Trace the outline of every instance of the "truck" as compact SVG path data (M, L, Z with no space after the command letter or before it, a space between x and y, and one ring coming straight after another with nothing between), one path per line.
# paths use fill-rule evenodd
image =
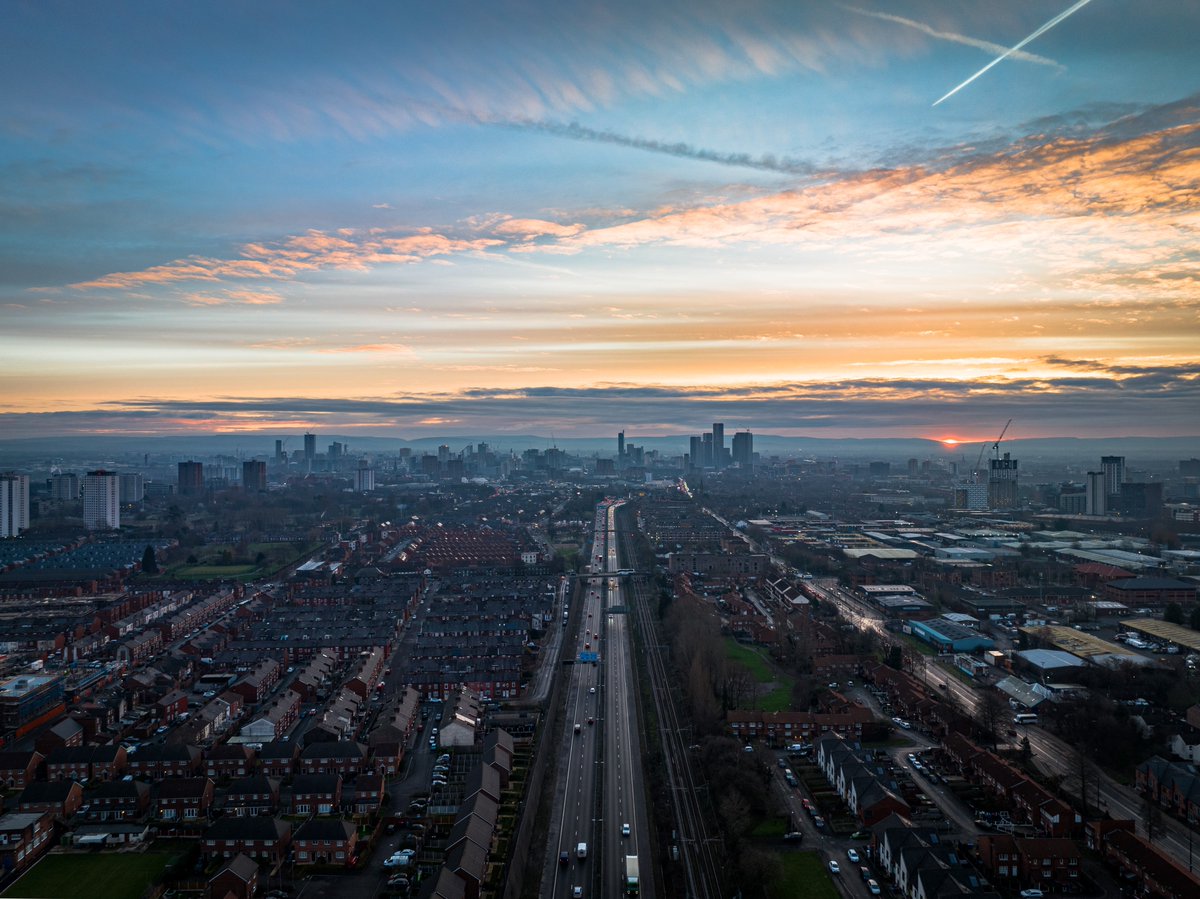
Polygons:
M588 850L587 843L585 842L578 842L576 849L576 857L581 860L586 859Z
M628 896L635 896L639 894L639 876L638 857L635 855L627 855L625 858L625 894Z

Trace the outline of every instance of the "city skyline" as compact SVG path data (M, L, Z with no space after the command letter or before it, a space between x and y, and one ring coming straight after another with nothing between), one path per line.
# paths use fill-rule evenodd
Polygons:
M47 4L12 8L0 68L11 88L0 100L0 351L5 355L0 430L6 437L311 431L414 437L454 433L685 434L713 423L786 435L988 440L1014 417L1013 437L1193 436L1200 402L1200 264L1196 236L1200 174L1200 68L1190 44L1200 12L1177 4L1150 5L1131 18L1115 4L1089 2L971 81L972 75L1067 10L1063 1L971 8L917 0L900 4L715 4L403 8L209 4L187 9Z

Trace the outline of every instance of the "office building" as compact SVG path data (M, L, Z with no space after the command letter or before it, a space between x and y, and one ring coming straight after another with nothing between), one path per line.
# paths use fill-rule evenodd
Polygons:
M1085 481L1086 505L1086 515L1106 515L1108 506L1106 484L1108 479L1106 471L1093 471L1087 473Z
M50 479L51 498L60 501L77 501L80 497L80 481L78 475L71 473L53 474Z
M316 435L311 433L304 434L304 456L306 467L310 472L316 456Z
M702 435L700 466L708 468L714 466L714 454L713 450L714 446L712 432L707 432Z
M265 461L259 460L249 460L242 463L242 487L245 492L265 492L267 488L267 466Z
M119 476L115 473L101 470L86 473L83 482L83 517L85 527L92 530L103 529L116 529L120 527L120 505Z
M0 474L0 537L15 537L29 527L30 502L29 495L29 476L13 473Z
M625 445L625 433L622 431L618 433L618 454L616 464L618 468L624 467L624 460L626 452Z
M698 435L692 435L689 440L689 452L688 454L690 467L702 467L702 438Z
M990 509L1008 509L1015 508L1017 504L1018 461L1005 452L1002 458L989 460L988 503Z
M725 467L725 458L724 427L723 423L714 423L712 426L712 440L713 466L718 469Z
M1126 481L1125 460L1124 456L1102 456L1101 461L1101 471L1104 477L1104 487L1106 497L1119 497L1121 493L1121 485Z
M743 468L751 468L753 463L753 434L749 431L742 431L734 434L731 445L732 461L737 465Z
M178 474L177 479L179 495L202 495L204 491L204 472L203 463L192 461L178 462Z
M283 463L285 460L283 446L283 439L275 439L275 454L274 456L276 463Z

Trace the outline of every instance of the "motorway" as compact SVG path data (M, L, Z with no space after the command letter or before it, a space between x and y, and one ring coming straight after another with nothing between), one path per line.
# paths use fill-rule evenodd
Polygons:
M563 638L575 642L575 662L566 668L565 708L546 864L543 874L541 896L570 897L578 887L584 896L618 896L624 892L625 854L639 855L642 870L649 872L648 821L645 800L628 625L623 614L608 614L608 608L623 602L618 579L602 577L603 572L617 570L615 541L611 540L614 510L607 501L597 508L590 571L597 576L587 578L575 619L576 634ZM654 896L650 880L642 879L641 895ZM581 843L588 847L582 857L578 850ZM628 825L629 834L624 836L623 825ZM591 652L599 656L592 664Z

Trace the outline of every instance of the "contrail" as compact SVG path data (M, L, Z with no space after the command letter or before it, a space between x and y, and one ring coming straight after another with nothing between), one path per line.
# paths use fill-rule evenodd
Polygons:
M949 98L971 83L1007 57L1018 51L1068 17L1091 2L1091 0L1079 0L1069 8L1052 18L1023 40L1006 51L973 75L950 91L931 105L935 107Z
M485 123L523 130L534 131L575 140L604 143L722 165L797 175L812 175L817 171L813 165L804 161L770 155L754 156L742 153L724 153L679 142L665 142L586 127L574 122L566 124L540 120L517 119L513 120L492 120Z
M1003 53L1006 48L1002 45L953 32L940 31L924 23L896 15L842 4L842 8L857 14L906 26L936 39L957 43L976 48L989 53ZM1063 70L1063 66L1055 60L1027 52L1016 51L1011 54L1014 58Z

